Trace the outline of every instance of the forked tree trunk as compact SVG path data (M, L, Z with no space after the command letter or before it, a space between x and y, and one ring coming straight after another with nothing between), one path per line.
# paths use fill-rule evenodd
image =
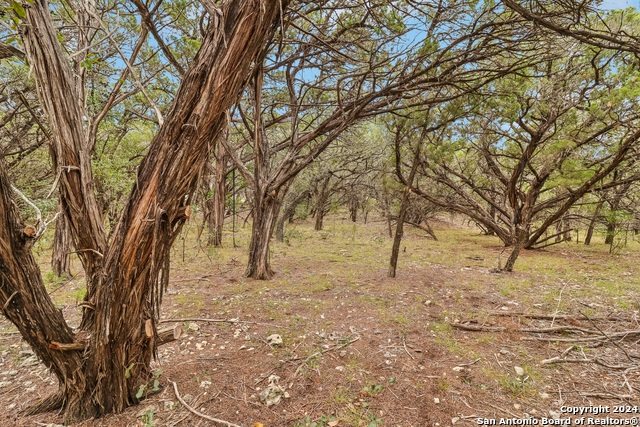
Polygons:
M409 178L407 183L408 185L404 191L396 226L396 230L390 261L390 266L388 272L388 277L396 277L396 271L400 245L403 235L405 217L408 209L411 192L410 188L413 184L414 179L419 161L419 152L417 152L414 158Z
M57 277L71 277L70 265L71 239L71 234L69 228L68 220L63 210L57 217L52 252L52 260L51 264L52 270ZM58 209L62 209L60 205Z
M91 169L91 146L83 128L83 91L74 86L76 79L58 39L46 0L36 0L27 9L26 24L21 29L26 53L37 83L42 106L53 132L52 152L59 177L61 200L69 219L72 235L87 276L87 295L80 333L74 336L47 294L30 250L32 232L20 223L10 199L10 186L3 165L0 170L0 273L3 285L0 291L0 307L59 380L59 392L37 406L38 410L64 409L66 423L121 411L139 401L135 393L150 380L150 362L158 344L157 322L163 292L168 284L170 249L189 214L189 201L197 185L197 178L205 164L211 143L226 125L225 112L233 105L244 86L252 64L279 23L279 11L287 7L288 1L262 0L226 1L219 5L222 15L212 10L216 16L203 38L201 47L184 77L174 101L138 170L136 182L113 234L113 241L108 245L94 193Z

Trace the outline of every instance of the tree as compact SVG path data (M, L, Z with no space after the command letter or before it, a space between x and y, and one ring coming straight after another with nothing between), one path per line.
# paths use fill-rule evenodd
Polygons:
M288 7L285 1L227 1L214 10L200 49L185 74L175 99L138 170L136 181L122 214L108 243L93 189L91 159L94 120L85 130L81 87L76 86L69 60L60 45L46 0L37 0L26 10L16 10L16 16L22 19L23 45L37 82L40 99L52 131L52 151L56 173L60 174L59 184L62 204L69 217L72 234L87 276L87 296L80 331L73 333L47 295L38 268L30 251L33 240L30 229L22 224L14 206L4 159L0 159L0 276L4 285L0 292L4 313L58 379L60 390L33 409L39 411L64 408L66 423L114 411L118 412L138 401L137 392L148 381L150 361L160 341L156 325L163 292L169 281L169 250L189 215L189 200L195 190L198 175L204 166L212 143L226 124L225 112L232 106L248 78L251 67L280 22L280 9ZM93 11L84 8L83 12L99 22Z
M473 91L499 76L512 72L512 64L505 60L530 35L519 27L520 18L496 5L480 4L451 0L433 6L407 5L370 8L367 2L357 2L350 6L348 13L336 13L341 7L330 3L322 6L310 5L300 8L289 24L288 36L281 45L275 42L262 64L262 72L255 75L246 102L239 104L238 110L253 146L253 170L249 169L231 146L225 147L254 195L252 234L246 275L258 279L269 279L273 274L269 259L269 243L282 201L293 179L354 124L393 111L415 105L439 104ZM263 92L271 92L271 84L285 86L288 92L265 106ZM265 132L267 117L271 122L282 123L277 134ZM485 61L481 69L475 71L473 66L492 57L504 58L504 63ZM456 88L442 98L437 95L442 87Z

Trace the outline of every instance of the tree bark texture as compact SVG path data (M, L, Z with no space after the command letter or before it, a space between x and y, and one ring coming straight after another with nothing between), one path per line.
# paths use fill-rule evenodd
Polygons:
M70 264L71 240L71 236L69 228L69 224L64 211L61 211L56 221L53 246L52 251L52 260L51 264L52 270L56 276L61 277L64 275L71 277Z
M251 241L249 249L249 257L245 276L261 280L266 280L272 278L274 273L270 265L270 240L275 227L281 203L281 196L274 194L270 194L257 198L254 207L254 211Z
M42 105L53 133L52 154L64 209L68 216L72 236L87 275L87 307L84 312L81 328L90 338L86 352L60 352L55 343L73 343L74 337L47 295L35 263L29 251L30 241L20 232L21 226L10 205L7 175L2 171L2 202L0 208L3 224L0 234L0 268L4 285L0 293L0 302L7 316L59 379L61 390L44 405L44 409L65 407L65 423L121 411L138 401L137 390L149 380L150 362L158 344L156 323L163 292L168 283L170 248L189 215L189 202L214 141L226 124L225 112L233 105L248 80L252 64L280 22L279 13L288 3L268 0L225 1L220 5L221 15L213 16L199 51L185 75L173 103L138 170L136 181L108 246L94 192L89 145L85 134L82 90L74 84L75 77L58 40L46 0L37 0L28 8L23 34L24 46L37 83Z
M210 203L209 236L209 246L222 247L222 241L226 203L227 185L226 181L227 171L227 165L229 157L226 152L223 144L218 144L215 156L216 158L216 167L214 177L215 180L213 196Z

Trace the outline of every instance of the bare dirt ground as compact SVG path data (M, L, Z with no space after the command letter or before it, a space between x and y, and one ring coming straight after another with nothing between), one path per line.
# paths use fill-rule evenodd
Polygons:
M422 231L408 227L402 247L397 279L386 278L391 242L384 221L353 224L338 214L330 216L323 231L313 231L310 221L287 225L285 244L273 241L271 261L277 273L272 281L254 281L243 277L250 226L235 233L236 249L230 231L225 237L225 249L208 248L196 240L196 223L190 225L184 239L174 245L172 280L163 304L163 319L199 319L179 322L185 332L179 340L160 348L155 366L158 390L153 392L153 377L141 403L125 412L78 424L82 426L212 426L217 424L192 413L179 403L170 380L175 382L181 396L202 414L244 426L370 426L431 426L478 425L478 419L571 417L561 407L609 406L611 412L593 418L631 419L640 387L638 301L640 243L628 235L628 245L609 254L609 247L597 242L589 248L574 241L535 251L524 251L511 275L489 272L508 256L496 237L478 235L478 231L442 222L434 227L440 241L427 239ZM20 412L55 390L57 384L42 364L38 364L8 321L0 321L0 426L44 426L63 422L56 413L27 417ZM45 273L52 295L73 326L78 323L83 294L81 273L65 283ZM259 399L270 375L277 375L288 396L277 405L266 408ZM37 249L42 271L47 273L50 241L44 240ZM269 345L266 338L275 333L282 337L283 345ZM619 405L625 405L623 414L613 412ZM209 322L203 319L229 320L225 322Z

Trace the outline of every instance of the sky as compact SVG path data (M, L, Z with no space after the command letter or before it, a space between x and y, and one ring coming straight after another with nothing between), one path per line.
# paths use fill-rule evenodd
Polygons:
M635 7L640 9L640 0L603 0L602 5L602 9L623 9L629 7Z

